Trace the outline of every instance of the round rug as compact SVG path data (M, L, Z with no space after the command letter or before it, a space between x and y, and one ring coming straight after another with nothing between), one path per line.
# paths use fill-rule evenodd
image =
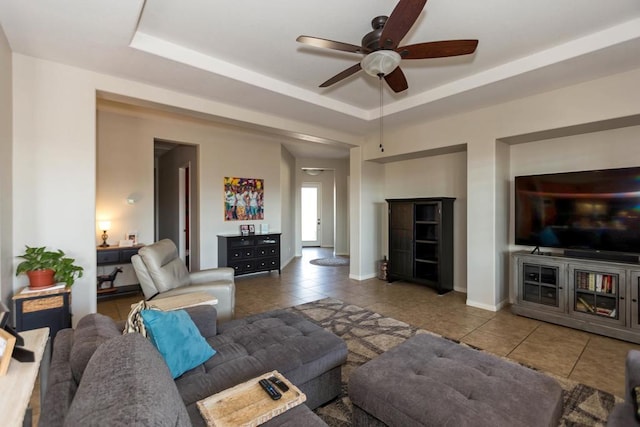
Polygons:
M311 260L310 263L314 265L325 266L335 267L344 266L349 266L349 257L332 257L330 258L322 258Z

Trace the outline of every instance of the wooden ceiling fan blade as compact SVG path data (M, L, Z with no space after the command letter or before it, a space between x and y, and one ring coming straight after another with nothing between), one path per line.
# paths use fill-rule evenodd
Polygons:
M327 87L332 85L356 73L362 69L360 63L358 63L353 66L341 72L324 82L318 87Z
M384 49L395 49L414 24L425 5L427 0L400 0L386 22L380 38L380 47Z
M384 77L387 83L394 92L398 93L408 89L408 84L405 76L399 66L394 71Z
M397 48L396 51L401 55L402 59L421 59L445 57L464 55L474 53L478 44L478 40L450 40L448 41L443 41L429 42L405 46Z
M336 41L309 36L301 35L295 40L301 43L317 47L356 53L366 54L370 50L364 49L360 46L355 45Z

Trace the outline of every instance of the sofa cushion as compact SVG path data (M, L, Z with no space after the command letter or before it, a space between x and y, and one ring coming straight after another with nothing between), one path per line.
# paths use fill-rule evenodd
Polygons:
M86 370L65 420L65 425L72 426L191 426L189 416L163 359L147 339L138 334L126 334L108 341L98 348L87 365Z
M277 310L223 323L218 326L218 336L207 338L207 342L218 352L204 364L186 373L175 381L186 406L213 394L270 371L277 370L287 377L291 382L299 386L341 365L346 361L347 349L343 340L299 315L283 310Z
M45 427L58 427L63 425L65 417L76 393L77 389L77 384L69 367L69 361L73 339L74 331L70 328L60 330L56 335L53 345L53 350L48 371L49 373L45 395L43 396L41 408L41 414L47 415L40 417L40 426Z
M111 318L97 313L84 316L78 323L74 332L74 337L69 361L74 380L79 384L88 362L98 347L105 342L115 337L122 335L122 332Z
M190 316L183 310L177 310L165 312L157 310L142 310L140 313L151 341L163 357L170 371L173 378L177 378L185 372L203 363L216 353L202 336Z

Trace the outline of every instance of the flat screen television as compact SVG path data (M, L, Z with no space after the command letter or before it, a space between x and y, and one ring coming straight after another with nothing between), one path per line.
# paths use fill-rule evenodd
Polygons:
M515 177L515 243L521 245L582 250L630 253L640 253L640 167L522 176Z

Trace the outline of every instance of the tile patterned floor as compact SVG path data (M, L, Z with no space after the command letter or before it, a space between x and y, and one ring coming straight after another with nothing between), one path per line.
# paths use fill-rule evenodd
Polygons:
M277 272L236 278L236 317L292 306L328 297L334 297L478 347L500 356L504 356L554 374L569 378L620 396L624 396L624 366L626 353L631 349L640 349L638 345L514 315L507 308L495 313L465 305L466 294L453 292L440 296L425 286L401 282L390 284L376 279L357 281L348 278L348 267L326 267L309 264L312 259L331 256L331 249L306 248L301 258L295 258L279 276ZM125 319L131 303L140 300L140 295L98 303L98 311L117 319Z

